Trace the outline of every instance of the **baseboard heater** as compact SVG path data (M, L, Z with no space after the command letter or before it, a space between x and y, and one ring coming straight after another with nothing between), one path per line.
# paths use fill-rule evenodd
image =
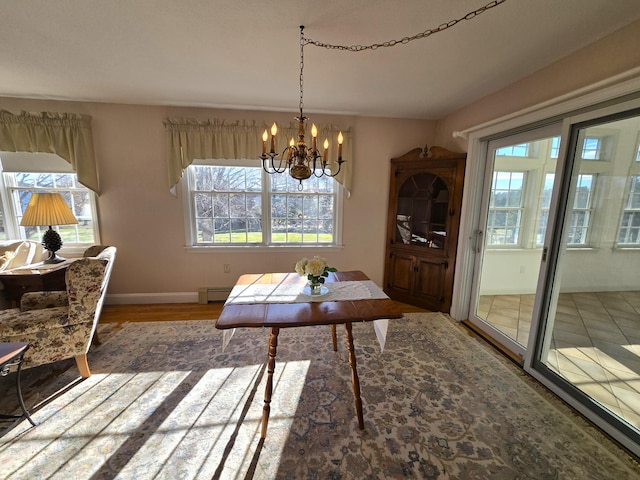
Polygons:
M210 302L222 302L226 301L231 291L231 288L202 287L198 289L198 304L206 304Z

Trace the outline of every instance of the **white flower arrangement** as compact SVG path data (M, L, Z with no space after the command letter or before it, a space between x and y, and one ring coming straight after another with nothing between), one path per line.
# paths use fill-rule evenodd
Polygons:
M329 272L337 272L336 268L328 266L327 259L315 255L311 260L303 258L296 263L295 268L296 273L301 276L306 276L309 281L313 284L324 283Z

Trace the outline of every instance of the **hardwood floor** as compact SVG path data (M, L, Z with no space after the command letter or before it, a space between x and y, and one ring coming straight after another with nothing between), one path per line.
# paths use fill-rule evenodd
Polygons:
M223 302L211 302L207 304L189 303L165 304L146 304L124 305L105 305L101 314L100 323L114 323L160 321L199 320L207 320L216 319L219 315L223 306ZM418 307L397 302L403 313L424 312L429 311Z
M223 302L212 302L207 304L189 303L161 304L106 305L103 308L100 319L100 323L113 323L136 322L159 321L198 320L216 319L222 310Z

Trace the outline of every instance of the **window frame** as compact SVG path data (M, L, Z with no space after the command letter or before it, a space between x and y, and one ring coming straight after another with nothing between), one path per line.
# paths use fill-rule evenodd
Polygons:
M6 238L0 241L21 240L41 241L41 237L48 226L37 227L41 235L36 239L26 237L25 228L19 225L18 217L22 217L22 212L14 200L15 192L22 191L40 192L40 193L80 191L87 194L89 201L89 208L93 229L93 240L89 242L72 242L64 239L65 235L62 232L63 244L59 252L64 255L74 256L83 254L88 246L101 243L96 193L82 185L79 181L76 173L66 161L52 154L47 154L20 152L0 152L0 213L5 231ZM21 174L52 175L74 175L76 187L35 187L31 188L19 187L15 182L15 176ZM6 160L10 167L5 171L2 163ZM60 227L67 228L67 226L51 226L54 230L59 231ZM25 164L25 170L20 170L18 165Z
M342 242L343 206L344 187L334 179L334 217L333 221L334 237L332 243L289 243L271 242L271 193L279 194L284 192L271 191L270 180L271 175L264 171L259 160L245 159L207 159L205 160L195 160L190 166L186 168L180 183L182 192L185 235L185 247L188 252L208 252L216 250L223 250L227 252L266 251L277 249L281 251L298 251L309 248L316 250L333 251L341 250L343 246ZM259 243L233 243L205 244L197 242L197 232L195 215L191 189L192 175L189 169L192 165L197 166L259 167L261 172L263 185L269 187L261 189L262 203L263 242Z

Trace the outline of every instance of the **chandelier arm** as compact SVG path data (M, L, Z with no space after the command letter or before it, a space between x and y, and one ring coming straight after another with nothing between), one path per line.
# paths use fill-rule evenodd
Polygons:
M275 163L275 159L278 155L274 153L263 154L259 157L262 161L261 163L264 171L269 174L284 173L289 167L288 163L283 161L291 156L286 154L290 151L291 147L287 146L283 151L278 161L278 166L276 167Z
M304 36L301 26L301 45L305 45L310 44L322 48L340 50L352 52L358 52L366 50L375 50L381 47L392 47L400 44L404 45L412 41L422 39L441 32L453 27L459 23L466 20L471 20L485 12L506 2L508 0L493 0L493 1L477 9L472 11L461 17L441 24L437 28L428 29L420 33L410 36L406 36L399 40L390 40L380 43L376 43L368 45L338 45L320 42Z
M340 159L335 163L338 163L338 168L336 172L331 174L324 174L334 178L336 176L340 173L341 167L341 166L344 162L344 160ZM329 171L331 171L330 169Z
M345 160L339 159L334 163L338 163L338 168L336 172L334 173L329 173L327 172L331 172L331 168L327 169L327 163L323 161L318 169L322 171L319 175L315 173L315 169L314 168L313 174L315 177L320 178L324 176L333 177L337 176L340 172L342 163L345 163Z

